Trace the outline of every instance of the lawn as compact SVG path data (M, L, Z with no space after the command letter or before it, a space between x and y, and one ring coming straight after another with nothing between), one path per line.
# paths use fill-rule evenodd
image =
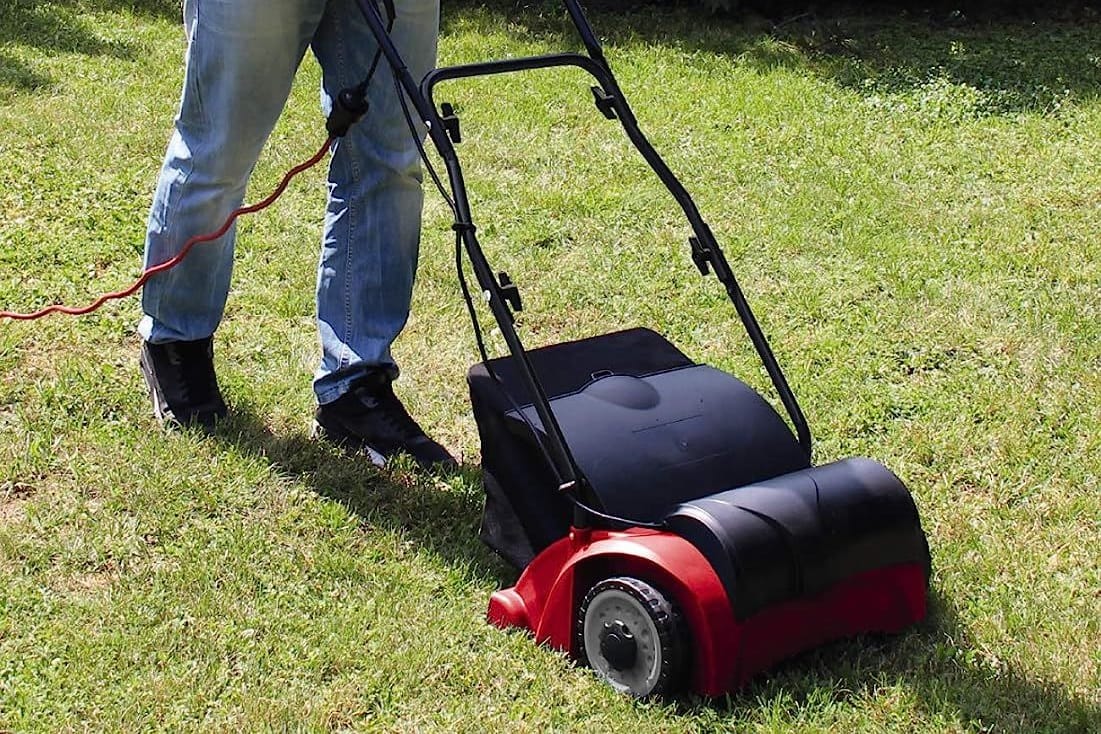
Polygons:
M859 454L882 460L912 488L933 550L932 616L901 636L841 641L782 665L730 699L638 704L619 696L561 656L483 623L488 594L515 576L476 540L481 502L477 435L467 402L464 370L478 358L453 271L449 211L430 190L413 318L395 350L404 370L397 389L425 425L465 460L460 474L440 481L401 465L384 472L309 439L314 361L313 291L324 195L323 171L305 173L274 208L241 224L234 288L216 345L219 374L234 417L216 436L161 433L152 418L137 368L137 300L113 303L92 317L0 324L0 731L96 730L649 731L1101 731L1101 61L1101 24L1093 19L936 24L920 14L814 14L777 27L758 20L706 20L679 5L614 10L606 3L592 17L645 131L685 182L723 245L816 433L818 462ZM491 260L518 280L525 299L520 334L533 346L639 324L659 329L695 358L735 373L767 393L767 383L716 281L699 278L688 257L686 223L616 127L593 110L586 78L565 70L453 84L440 91L461 112L475 220ZM147 209L178 95L184 37L170 0L5 0L0 10L0 309L87 302L136 276ZM440 61L453 63L577 47L557 3L446 2ZM249 189L254 201L323 142L315 64L308 59Z

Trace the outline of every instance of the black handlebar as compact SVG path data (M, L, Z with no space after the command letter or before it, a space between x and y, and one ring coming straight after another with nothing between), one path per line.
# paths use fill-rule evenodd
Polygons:
M404 63L373 0L356 0L383 53L420 117L427 124L429 136L445 164L455 203L455 228L461 238L481 289L488 294L488 305L497 322L512 356L517 360L522 378L549 439L549 453L563 488L577 487L585 481L571 454L562 431L513 324L506 297L478 241L459 159L443 118L437 111L433 95L436 85L447 80L574 65L589 73L600 84L592 90L604 115L619 119L628 137L679 204L695 235L690 239L693 259L704 275L711 269L722 283L796 431L798 440L809 459L812 449L812 437L807 421L717 241L689 194L644 135L603 54L603 50L577 0L563 0L588 54L562 53L445 67L433 70L418 84Z

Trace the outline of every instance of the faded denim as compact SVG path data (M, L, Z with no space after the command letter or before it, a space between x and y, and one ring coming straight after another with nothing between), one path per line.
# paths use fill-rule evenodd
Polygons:
M193 236L215 230L243 201L248 177L288 98L294 75L309 47L323 68L322 109L327 114L338 91L363 80L377 45L353 0L184 0L184 19L188 40L184 87L179 111L150 212L145 251L146 267L169 259ZM390 70L383 58L369 90L370 114L333 145L329 171L328 196L317 281L317 318L322 354L313 385L320 403L329 403L347 391L350 383L375 367L397 373L390 346L407 321L418 256L423 196L419 156L400 107ZM151 342L203 339L214 333L223 315L232 272L235 229L217 241L196 246L180 266L151 280L144 288L139 334ZM435 66L440 0L396 0L397 17L392 36L417 79Z

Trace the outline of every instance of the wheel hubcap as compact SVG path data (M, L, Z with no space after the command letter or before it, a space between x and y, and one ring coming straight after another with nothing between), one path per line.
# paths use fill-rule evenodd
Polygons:
M662 662L661 644L656 626L638 600L623 591L611 589L598 594L590 603L583 621L583 636L589 664L617 690L637 696L648 696L660 678Z
M615 670L620 671L632 668L636 663L638 655L638 646L633 634L624 622L619 619L614 622L605 623L600 641L600 648L601 654Z

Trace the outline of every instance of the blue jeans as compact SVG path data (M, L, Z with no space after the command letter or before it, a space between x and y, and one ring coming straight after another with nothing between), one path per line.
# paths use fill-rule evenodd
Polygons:
M297 68L310 46L323 69L322 110L327 114L338 92L363 80L377 45L353 0L184 0L184 18L188 39L183 97L152 205L145 248L145 266L161 263L177 253L188 238L215 230L244 199L247 180L286 102ZM328 197L317 282L317 319L323 356L313 384L319 403L329 403L346 392L351 382L378 367L397 374L390 346L407 321L418 256L423 196L419 156L398 101L390 70L384 58L368 91L370 113L333 145L328 184ZM233 228L219 241L197 245L179 267L151 279L144 289L139 334L151 343L211 337L222 317L231 279L235 233ZM397 16L392 36L417 79L435 66L440 0L396 0Z

